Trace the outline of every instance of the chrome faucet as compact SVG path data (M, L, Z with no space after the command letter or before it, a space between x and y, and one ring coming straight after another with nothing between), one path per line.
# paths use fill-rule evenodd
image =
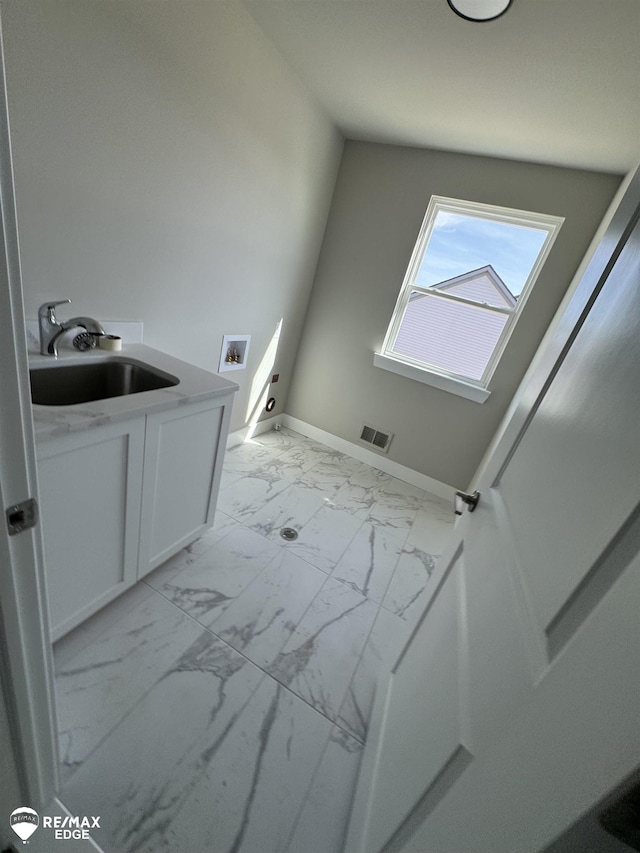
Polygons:
M55 310L58 305L70 303L71 299L45 303L40 306L38 313L40 340L40 354L58 356L58 343L64 333L75 327L82 327L89 333L96 336L104 336L105 332L101 324L92 318L80 316L59 323L56 317Z

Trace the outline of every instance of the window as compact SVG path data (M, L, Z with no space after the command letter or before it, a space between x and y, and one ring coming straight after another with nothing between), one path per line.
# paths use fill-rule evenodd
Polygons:
M382 348L373 360L376 365L481 402L489 396L488 384L522 309L560 228L563 218L433 196L429 204Z

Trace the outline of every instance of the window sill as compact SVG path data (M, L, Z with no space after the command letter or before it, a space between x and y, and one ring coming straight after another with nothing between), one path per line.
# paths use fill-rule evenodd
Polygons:
M374 352L374 365L402 376L448 392L480 404L484 403L492 393L488 390L473 383L430 371L425 368L420 368L397 359Z

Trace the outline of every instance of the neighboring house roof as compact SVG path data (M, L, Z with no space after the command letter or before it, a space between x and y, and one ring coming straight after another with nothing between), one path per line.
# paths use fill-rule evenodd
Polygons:
M517 299L490 264L483 267L462 274L458 276L441 282L431 286L434 290L451 291L455 290L455 294L478 302L485 303L495 306L512 308L516 306Z
M414 293L408 304L394 346L394 351L434 366L477 380L481 378L509 316L487 309L486 305L503 308L514 308L517 300L490 265L431 286L432 290L455 290L455 294L476 301L478 305L450 300L429 298L425 293Z

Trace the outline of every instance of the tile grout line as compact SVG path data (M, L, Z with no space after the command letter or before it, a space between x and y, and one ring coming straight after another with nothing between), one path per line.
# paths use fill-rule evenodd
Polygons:
M304 809L308 801L315 781L320 769L322 762L331 742L332 735L332 731L330 731L322 751L312 774L303 799L297 812L290 831L284 846L283 853L290 853L290 845L294 837Z
M212 635L227 648L261 671L262 675L255 688L250 692L249 700L253 695L266 677L284 689L296 699L302 702L334 726L340 727L350 738L354 736L336 721L332 719L277 679L262 666L228 643L211 629L203 625L193 616L185 611L149 584L144 579L139 582L145 584L150 591L156 594L164 601L179 611L181 615L194 624L202 632L206 632ZM134 711L137 707L160 682L167 676L170 669L161 674L138 698L134 703L117 721L86 755L83 760L72 765L64 764L63 767L68 768L72 767L65 780L64 785L68 784L73 776ZM305 611L305 614L318 594L322 591L330 576L327 576L318 592L314 597ZM289 638L287 638L281 648L285 645Z
M162 599L177 609L183 615L191 621L195 623L201 631L209 633L222 643L234 653L241 656L246 661L266 675L275 683L280 685L293 696L305 704L333 725L340 725L316 707L293 691L289 686L281 682L276 678L262 665L254 661L241 651L232 646L218 634L209 627L205 626L192 615L185 611L172 601L162 594L159 590L149 587L154 592L159 595ZM316 595L320 593L331 576L327 576L322 586ZM289 641L288 637L282 647ZM156 681L153 686L158 683ZM345 730L348 735L350 733Z
M156 593L165 601L177 609L182 614L197 625L201 630L207 632L223 643L226 647L242 657L250 664L258 669L275 683L280 685L290 694L313 710L333 725L337 726L349 736L355 740L359 740L342 725L338 721L333 719L322 712L318 708L294 691L287 685L277 679L262 665L253 660L241 651L232 646L218 634L209 627L205 626L192 615L185 611L155 588L149 587L152 591ZM313 602L323 589L330 577L328 574L322 585L306 609L305 615ZM289 637L287 637L280 650L281 651L295 631L293 631ZM362 651L357 660L356 669L362 655ZM345 697L342 698L339 708L341 708ZM367 635L367 640L370 633L370 630ZM377 618L377 613L373 621ZM143 579L142 583L146 583ZM156 681L153 686L158 683Z

